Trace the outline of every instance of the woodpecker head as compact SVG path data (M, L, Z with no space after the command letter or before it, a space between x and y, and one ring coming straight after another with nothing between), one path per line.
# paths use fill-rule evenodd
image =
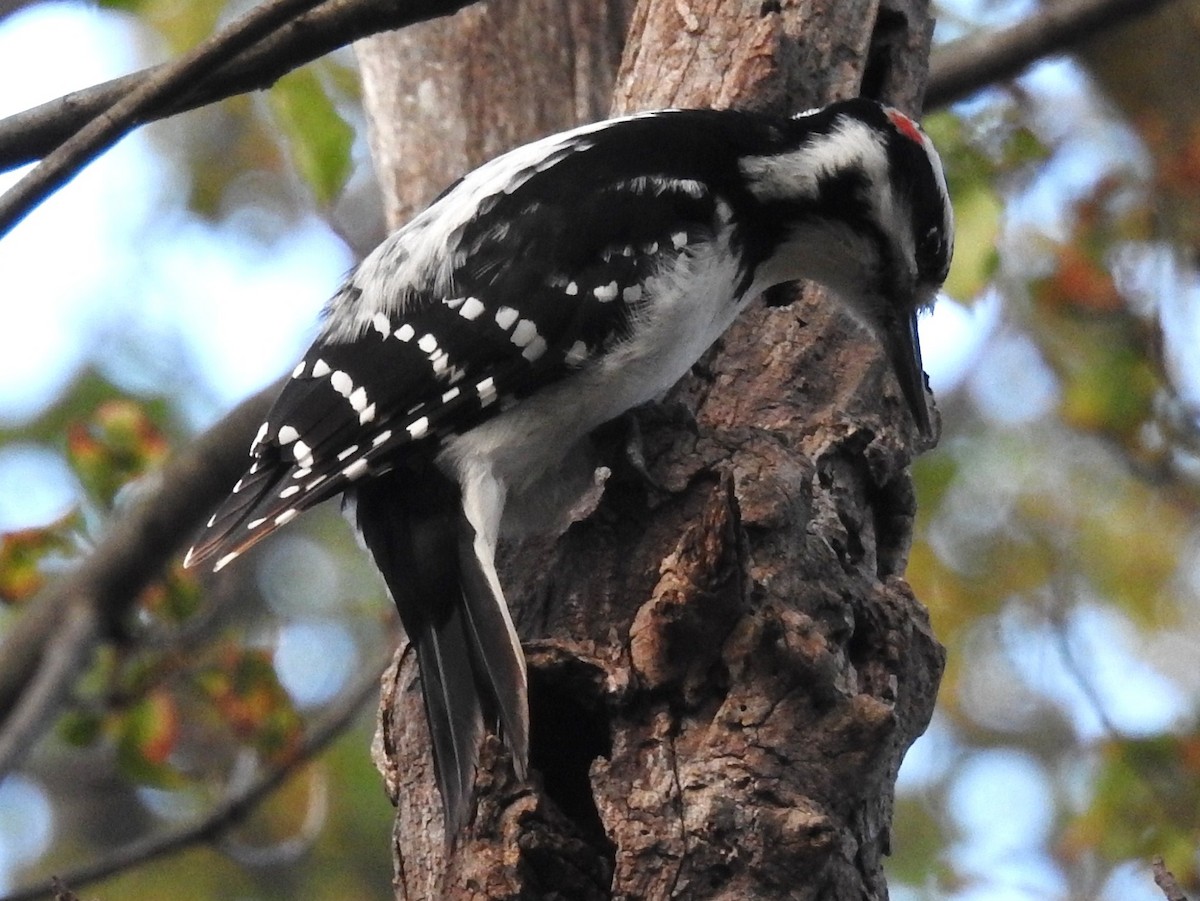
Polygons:
M948 273L953 247L953 214L939 157L926 134L905 114L864 99L852 99L794 117L796 131L777 152L743 158L740 164L754 198L768 210L778 230L776 251L763 264L757 280L774 283L800 278L815 280L833 290L882 342L921 433L931 433L917 329L917 312L930 307Z

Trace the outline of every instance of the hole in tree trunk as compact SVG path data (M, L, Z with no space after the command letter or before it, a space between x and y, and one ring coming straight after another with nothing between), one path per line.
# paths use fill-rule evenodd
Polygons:
M615 847L608 839L593 796L589 772L592 761L599 757L611 757L610 723L601 699L594 697L588 680L568 671L573 668L559 665L549 669L529 668L529 696L531 732L530 765L540 773L545 793L576 826L585 840L603 854L611 865L615 865Z

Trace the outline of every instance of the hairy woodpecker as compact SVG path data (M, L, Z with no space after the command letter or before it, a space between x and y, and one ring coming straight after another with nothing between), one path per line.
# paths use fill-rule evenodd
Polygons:
M919 127L902 112L854 98L790 118L738 111L664 110L580 127L513 150L469 173L366 257L329 302L319 337L292 374L250 448L251 463L189 553L186 564L212 559L219 570L257 541L324 499L343 493L416 649L450 840L467 823L480 738L486 726L499 727L521 778L527 769L529 732L524 658L493 562L499 537L576 498L582 485L571 465L591 430L672 387L756 296L779 283L808 278L826 285L882 343L919 429L930 431L916 322L947 276L953 241L952 213L939 157Z

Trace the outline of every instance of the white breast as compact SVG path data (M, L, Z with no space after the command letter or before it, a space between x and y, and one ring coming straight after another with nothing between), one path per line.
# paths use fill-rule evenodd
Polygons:
M582 438L600 425L641 404L661 396L685 374L707 348L727 329L749 298L734 297L743 276L735 253L725 240L690 246L644 286L646 302L639 312L631 337L571 376L536 393L505 412L447 443L438 463L458 476L481 466L491 470L510 492L522 492L535 483L542 473L557 468Z

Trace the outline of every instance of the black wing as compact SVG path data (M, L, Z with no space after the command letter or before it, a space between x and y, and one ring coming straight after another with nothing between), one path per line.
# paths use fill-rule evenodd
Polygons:
M452 190L424 216L418 234L408 227L396 233L352 276L331 303L324 335L312 346L273 406L251 451L252 465L208 524L188 556L189 565L214 557L218 568L295 516L365 477L388 471L410 443L436 446L507 408L543 384L565 377L626 336L642 302L642 282L660 266L711 235L718 201L699 182L653 171L635 176L610 174L597 186L584 149L556 166L528 177L512 193L501 190L478 205L486 209L445 231L441 254L422 266L408 258L440 225L436 212L460 200ZM380 261L391 260L414 278L398 285ZM439 266L450 274L437 291Z

